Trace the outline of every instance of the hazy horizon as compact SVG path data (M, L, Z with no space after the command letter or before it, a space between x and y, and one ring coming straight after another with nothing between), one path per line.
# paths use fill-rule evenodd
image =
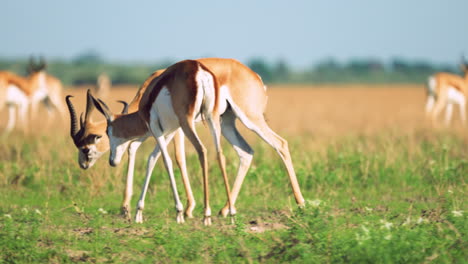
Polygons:
M365 0L348 2L334 1L297 1L293 4L277 1L240 1L225 3L210 1L175 3L148 1L88 1L72 2L55 0L33 1L20 0L4 2L5 13L0 18L2 25L0 32L4 37L0 51L0 57L16 58L42 54L47 58L70 59L89 51L94 51L109 61L123 61L152 63L167 59L174 60L211 56L236 58L242 61L257 57L272 61L283 59L294 67L306 67L328 57L336 58L340 63L355 58L374 58L384 61L397 57L414 60L423 60L435 63L454 64L459 62L462 54L468 54L468 36L464 19L468 6L468 1L455 0L442 2L436 1L407 1L399 0L387 2Z

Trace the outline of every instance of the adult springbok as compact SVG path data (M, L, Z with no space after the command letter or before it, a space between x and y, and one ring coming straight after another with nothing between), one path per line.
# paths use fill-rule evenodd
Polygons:
M42 103L45 105L48 112L48 122L54 117L56 112L58 112L62 121L66 114L65 106L63 102L62 91L63 93L63 86L60 80L46 72L46 64L42 56L37 64L33 58L30 59L29 69L28 67L31 89L34 91L31 98L32 119L35 121L39 104Z
M144 199L151 175L161 150L166 169L169 175L177 213L175 220L179 223L184 222L183 207L180 201L174 176L170 157L167 150L166 139L171 140L177 130L181 128L197 152L203 173L204 205L204 225L211 225L211 209L209 203L209 193L207 153L195 130L195 120L206 120L208 124L216 146L218 161L223 176L228 202L230 206L230 189L225 167L225 161L220 142L221 133L220 114L220 88L214 75L211 71L199 62L194 60L185 60L172 65L151 82L143 95L137 113L114 115L103 101L94 100L95 106L107 119L107 133L110 143L110 156L109 161L112 166L116 165L116 160L120 160L122 155L130 142L134 139L132 132L135 127L146 126L157 141L157 145L149 157L148 162L145 182L137 210L136 223L142 222L142 213L144 206Z
M225 110L221 116L222 120L221 126L223 135L233 147L239 158L239 163L235 180L231 195L231 199L233 208L240 191L245 176L251 164L254 152L236 128L235 121L239 118L246 126L257 134L277 151L286 167L290 180L296 202L299 206L303 206L304 202L293 166L287 142L269 128L264 118L267 101L266 88L258 75L242 63L232 59L210 58L204 58L197 60L211 70L217 78L223 95L229 97L229 103L225 101L220 103L226 104ZM79 163L82 168L88 168L109 148L105 133L105 124L84 122L77 135L85 135L77 146L79 150ZM147 126L142 126L134 129L135 139L129 144L128 153L128 163L127 180L122 209L129 217L130 203L133 187L133 174L136 152L141 143L148 137ZM183 135L176 133L174 142L177 165L181 168L183 181L186 188L188 203L185 214L190 217L195 203L191 192L186 170ZM130 113L136 111L146 88L150 82L165 70L159 70L151 75L142 86L128 108ZM227 216L229 210L228 203L220 212L223 216ZM71 119L76 120L76 114L70 110ZM93 143L93 138L102 138L98 143ZM76 145L75 137L72 132L72 136Z
M430 76L428 80L428 93L426 105L426 116L430 118L433 124L435 124L438 115L444 107L446 107L445 118L445 125L449 125L452 117L453 109L453 105L457 104L459 108L461 120L463 125L466 125L466 97L468 93L468 64L462 58L461 68L464 73L464 77L449 73L441 72Z

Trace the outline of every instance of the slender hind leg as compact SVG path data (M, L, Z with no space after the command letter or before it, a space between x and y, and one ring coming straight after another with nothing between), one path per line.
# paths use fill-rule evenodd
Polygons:
M178 129L175 134L174 139L174 147L176 159L177 164L180 170L187 198L187 203L185 213L186 217L193 218L193 211L196 204L191 187L190 181L188 176L186 164L185 150L184 135L182 129Z
M437 125L437 117L442 110L445 105L446 105L447 101L447 94L445 93L441 93L438 98L432 110L431 117L432 124L433 126Z
M19 107L19 124L24 132L26 133L27 132L29 127L28 112L28 105L27 103L25 104L21 104Z
M199 160L203 173L204 202L204 219L203 221L204 225L211 225L211 209L209 203L209 197L208 174L208 169L206 149L201 142L195 131L193 122L193 118L188 116L186 117L179 118L180 124L183 131L185 135L189 140L192 144L197 152Z
M221 129L220 120L219 116L208 116L207 120L210 126L210 129L213 136L215 145L217 152L218 162L222 173L225 186L225 191L226 191L230 215L233 216L237 213L236 212L231 199L231 195L229 183L225 167L225 157L224 157L220 141L221 137Z
M263 116L259 117L255 119L248 119L239 111L235 111L237 117L241 120L243 124L256 133L267 143L275 149L281 158L287 170L295 198L296 202L299 206L303 206L305 202L301 192L300 188L292 162L289 150L287 141L282 138L269 128Z
M233 187L231 191L231 198L232 206L235 211L235 203L239 193L241 186L249 168L251 164L254 152L245 140L240 134L235 125L236 117L232 110L228 110L221 116L222 120L221 127L223 136L228 140L233 147L237 154L239 158L239 163L235 180ZM229 214L229 205L228 201L222 210L221 208L220 214L225 217Z
M9 105L8 106L8 122L5 129L5 133L9 133L14 128L16 121L16 115L15 106L11 104Z

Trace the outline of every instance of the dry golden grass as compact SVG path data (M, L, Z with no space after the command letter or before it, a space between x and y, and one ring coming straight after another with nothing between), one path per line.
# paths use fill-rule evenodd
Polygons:
M266 117L272 129L282 135L291 137L306 135L312 135L316 137L326 138L354 134L368 135L388 130L394 130L410 132L425 125L424 114L425 92L423 85L321 85L317 86L307 85L280 85L268 87L269 100ZM106 103L115 111L120 111L122 106L115 100L125 100L129 102L137 91L137 86L114 86ZM73 101L79 114L84 110L86 89L91 87L69 87L65 90L64 95L70 94L74 96ZM48 131L52 129L60 134L57 121L48 126L44 119L34 122L32 131ZM68 133L69 119L67 115L63 120L61 132ZM0 130L4 128L6 119L6 110L0 112ZM453 128L460 128L460 123L457 111L455 111ZM94 119L99 120L103 118L97 113L93 114Z

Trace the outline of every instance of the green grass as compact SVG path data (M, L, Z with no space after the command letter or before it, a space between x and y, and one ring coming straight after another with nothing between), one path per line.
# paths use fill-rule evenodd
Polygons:
M107 166L107 155L92 168L86 171L80 170L76 162L76 151L70 140L59 136L13 136L0 138L0 263L21 263L114 262L118 263L191 262L200 263L213 262L272 263L285 262L308 263L462 263L468 259L467 237L468 225L466 208L468 164L468 143L464 137L446 132L433 133L420 131L410 133L392 132L371 136L349 136L326 141L310 136L289 138L295 166L307 204L304 209L298 209L291 194L286 172L275 152L261 142L254 143L255 155L253 165L247 176L237 204L238 214L234 225L227 219L215 216L211 227L202 226L202 189L200 168L195 155L188 155L189 170L197 204L194 219L186 219L186 224L176 224L174 207L167 177L161 164L157 165L146 201L144 224L130 223L119 215L124 183L125 165L114 168ZM213 214L224 205L225 197L219 170L212 165L211 174L211 193ZM147 142L137 157L135 192L132 207L136 204L143 178L146 155L150 152L151 144ZM235 153L225 146L231 177L237 166ZM178 176L179 191L183 189Z

